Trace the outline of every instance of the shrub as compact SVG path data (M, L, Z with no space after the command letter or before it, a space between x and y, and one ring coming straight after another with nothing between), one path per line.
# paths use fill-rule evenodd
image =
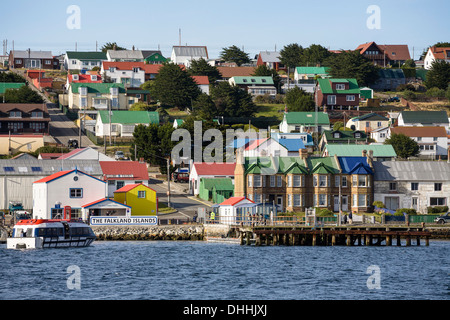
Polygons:
M410 215L415 215L417 213L415 209L407 208L399 208L401 209L397 209L394 215L397 216L403 216L403 213Z
M403 98L405 98L407 100L415 100L417 97L415 93L413 91L409 90L405 90L403 93Z
M374 201L372 205L375 207L382 208L380 209L385 208L386 208L383 202L379 201Z
M315 208L317 209L316 211L316 215L322 217L330 217L334 216L334 213L331 211L325 208L319 209L320 208Z
M432 87L434 88L431 88L426 91L426 95L429 97L445 97L446 91L444 89L440 89L436 87Z
M427 211L429 214L432 213L444 213L448 212L448 206L436 206L432 207L427 207Z

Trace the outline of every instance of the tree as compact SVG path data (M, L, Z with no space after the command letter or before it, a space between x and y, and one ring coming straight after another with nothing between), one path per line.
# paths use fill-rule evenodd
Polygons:
M163 104L174 106L180 108L191 108L193 101L200 95L201 91L196 83L186 70L184 70L174 63L169 62L164 64L160 69L158 74L153 81L155 81L151 84L142 86L150 90L151 97Z
M435 87L446 90L449 85L450 81L450 64L443 60L435 60L432 64L431 69L427 72L425 84L428 89Z
M246 91L242 89L237 86L233 86L226 82L219 82L218 85L211 90L211 97L215 105L217 110L217 114L227 117L249 117L253 116L256 111L256 106L253 102L251 95Z
M210 96L204 93L202 93L193 103L193 115L194 115L200 119L205 120L213 120L213 118L217 116L217 110L216 106Z
M342 121L338 121L334 123L333 128L334 131L338 131L345 126L343 122Z
M310 111L314 110L315 104L311 95L307 93L298 87L296 86L286 92L285 101L288 108L290 112L297 111Z
M17 89L7 89L5 92L5 102L8 103L42 103L44 102L42 98L38 93L27 86L22 86L21 88Z
M250 62L249 55L239 48L237 46L233 45L233 46L225 48L223 48L220 54L220 58L225 61L228 62L233 62L240 66L245 63L249 63Z
M375 82L379 77L379 69L369 60L357 51L344 51L340 53L330 56L325 62L330 68L329 73L334 78L355 78L357 81L359 86L367 86Z
M409 157L414 157L418 155L420 151L418 143L414 140L407 136L403 134L392 134L390 138L385 140L384 144L391 144L394 149L398 157L405 159Z
M0 72L0 83L4 82L9 83L26 83L26 79L20 75L12 72Z
M268 76L272 77L274 84L274 85L277 90L278 93L280 90L281 79L278 73L275 69L272 69L268 68L265 64L257 67L252 75L255 76Z
M102 46L101 50L105 53L109 50L115 50L119 51L120 50L126 50L126 48L118 46L116 42L107 42L106 44Z
M305 65L313 66L318 64L320 65L321 64L327 59L331 56L331 52L326 48L320 45L315 44L311 44L308 48L304 49L302 56L302 64Z
M290 68L301 66L303 57L303 54L304 50L302 46L296 43L295 43L285 46L280 52L280 59L281 63Z
M222 77L222 76L217 68L217 67L211 65L204 59L203 58L196 60L192 60L189 68L188 71L189 74L195 76L208 76L210 84L215 84L216 81Z

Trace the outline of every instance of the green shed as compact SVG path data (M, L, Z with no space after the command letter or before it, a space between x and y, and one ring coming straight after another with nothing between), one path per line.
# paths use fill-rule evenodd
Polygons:
M200 198L206 201L210 201L214 203L221 203L234 195L234 186L231 178L202 178L200 182L199 193Z

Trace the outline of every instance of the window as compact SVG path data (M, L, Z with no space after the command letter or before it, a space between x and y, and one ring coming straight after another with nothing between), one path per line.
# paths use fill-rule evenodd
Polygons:
M319 194L319 206L326 206L326 201L327 195L325 194Z
M4 167L4 171L7 172L14 172L15 171L14 167Z
M282 187L282 176L277 176L277 185L278 187Z
M113 108L117 108L119 107L119 103L118 98L112 98L111 101L111 105Z
M81 97L80 100L80 107L84 108L87 107L87 98L85 97Z
M45 64L47 65L51 65L52 63L52 61L50 60L45 60Z
M347 187L347 178L348 177L344 176L342 178L342 187Z
M356 132L355 134L355 138L361 138L361 133L360 132Z
M255 192L253 201L257 203L260 203L261 201L261 194L256 193Z
M257 175L255 175L254 178L254 187L261 187L261 176Z
M346 97L346 101L355 101L355 96L353 95L347 95Z
M270 187L275 187L275 182L276 176L272 176L274 175L270 176Z
M362 194L361 194L359 195L358 196L358 207L365 207L366 205L366 195Z
M134 67L133 70L134 73L138 73L140 70L140 68L136 67Z
M377 122L377 127L381 127L382 126L382 122Z
M10 111L9 113L9 117L12 118L21 118L22 116L22 112L18 111Z
M301 185L301 176L297 175L295 176L293 176L293 186L296 187L300 187Z
M442 183L435 183L434 186L434 191L442 191Z
M419 183L411 183L411 190L413 191L417 191L418 189Z
M300 207L301 205L301 195L299 194L294 194L294 201L293 206L296 207Z
M292 183L293 177L294 176L290 175L288 176L287 177L287 187L292 187Z
M339 187L340 185L340 176L335 176L335 187Z
M337 132L333 134L334 138L340 139L338 138L340 138L340 134L341 133Z
M123 181L118 181L117 180L116 185L117 190L122 188L123 186L124 188L125 182Z
M366 176L360 175L358 177L358 187L364 187L368 186L366 184Z
M389 191L396 191L397 189L397 184L396 182L392 182L390 183L389 184Z
M446 204L446 198L442 197L442 198L433 197L435 198L430 198L430 205L433 206L445 206Z
M41 111L34 111L31 113L31 117L34 118L43 118L43 112Z
M70 198L83 198L83 189L79 188L72 188L74 189L70 189Z
M138 198L143 199L147 198L146 197L146 191L138 191Z
M335 105L336 103L336 96L334 95L328 95L327 98L327 104L330 105Z
M83 96L86 96L88 92L87 87L80 87L79 90L79 94Z
M326 187L327 185L327 176L323 175L320 175L319 178L319 187Z
M336 90L345 90L345 84L336 84Z
M31 167L32 172L42 172L42 168L40 167Z
M253 187L253 177L254 176L250 175L248 177L248 187Z

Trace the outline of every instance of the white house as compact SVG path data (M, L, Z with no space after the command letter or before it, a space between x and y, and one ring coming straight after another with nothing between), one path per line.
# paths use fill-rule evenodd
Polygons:
M388 137L390 128L388 127L380 127L382 128L375 129L370 132L370 137L376 141L378 143L384 143L385 141Z
M69 71L74 70L91 70L95 67L101 68L102 61L108 60L107 59L106 53L102 52L89 52L67 51L64 57L64 64L65 70Z
M258 139L248 142L243 148L243 153L244 157L288 157L293 156L295 157L299 155L299 149L305 149L302 139L281 139L265 138L263 139Z
M71 219L81 219L86 220L87 216L83 214L82 209L83 205L102 199L106 197L106 182L80 171L76 169L68 171L61 171L39 180L33 182L33 219L48 219L63 218L63 209L68 206L71 207Z
M115 161L115 159L111 158L100 152L90 147L86 147L88 148L81 148L73 150L70 152L62 155L57 159L60 160L87 160L108 161Z
M429 48L426 55L424 59L424 68L428 70L432 68L432 63L437 60L442 60L447 62L450 63L450 47L436 47L434 46Z
M138 50L108 50L106 54L107 56L107 60L113 62L144 62L144 57L142 51Z
M285 112L282 122L280 124L279 129L280 133L303 132L317 132L321 133L325 130L329 130L331 129L329 117L328 113L320 112Z
M112 62L106 61L102 63L101 74L107 78L110 78L113 83L122 83L125 87L138 88L145 83L145 66L144 62Z
M411 138L417 142L420 148L420 156L429 158L434 159L442 157L446 157L448 153L448 139L446 130L444 127L422 126L424 127L400 126L390 128L389 138L393 134L403 134Z
M192 76L192 77L199 87L202 92L209 95L210 91L210 84L208 76Z
M155 124L159 124L159 112L141 111L115 110L113 111L98 111L98 115L96 120L95 133L97 137L132 137L136 126L140 124L144 125Z
M250 224L253 218L252 213L251 215L250 210L246 210L245 207L255 205L253 201L248 199L244 197L231 197L223 202L218 206L219 220L220 223L229 225L236 224L242 222ZM244 207L244 210L238 210L243 207Z
M187 67L190 67L190 62L194 60L198 60L202 58L205 60L209 59L208 51L206 46L173 46L171 57L171 61L176 64L183 65Z
M190 190L192 190L194 195L198 195L200 187L200 178L231 178L234 182L234 172L236 164L234 163L194 163L191 169L189 178L190 184Z
M398 117L398 126L438 126L445 127L447 134L450 134L449 129L449 119L446 111L401 111Z

